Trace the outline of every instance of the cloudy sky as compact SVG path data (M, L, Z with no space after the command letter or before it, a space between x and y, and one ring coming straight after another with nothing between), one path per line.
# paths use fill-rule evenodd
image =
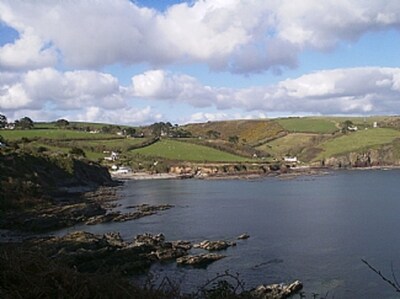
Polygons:
M257 118L299 115L361 115L400 114L400 0L208 0L40 0L0 0L0 112L13 120L27 115L36 121L63 119L138 125L161 121L180 123L239 118Z

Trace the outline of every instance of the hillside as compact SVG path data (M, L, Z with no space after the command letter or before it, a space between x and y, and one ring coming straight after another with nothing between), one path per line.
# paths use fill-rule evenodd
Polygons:
M278 122L270 120L234 120L230 121L226 121L210 122L198 124L192 124L184 126L185 129L192 133L193 136L201 137L207 139L220 139L227 140L231 137L237 136L239 142L247 144L254 145L268 141L277 137L284 133L284 129Z
M391 165L400 164L398 156L400 135L400 116L380 116L378 117L297 117L264 120L239 120L211 122L179 126L168 123L156 123L150 126L133 128L114 125L76 123L71 126L57 127L54 123L39 123L29 130L1 130L0 134L10 147L34 153L44 153L48 155L55 153L70 155L71 151L77 150L88 159L109 167L113 165L126 165L138 171L165 172L173 166L184 162L205 163L275 163L283 161L284 157L296 157L302 165L338 164L331 159L343 159L345 165L352 165L355 159L348 159L349 156L365 155L374 150L374 164ZM118 158L114 160L109 158L111 152L117 153ZM128 129L135 134L127 133Z

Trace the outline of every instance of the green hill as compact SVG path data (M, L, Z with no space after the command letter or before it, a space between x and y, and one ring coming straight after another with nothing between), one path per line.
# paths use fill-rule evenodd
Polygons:
M375 117L302 117L280 118L268 120L239 120L211 122L181 126L169 126L167 131L160 130L157 134L154 129L156 124L150 126L135 128L136 132L140 132L140 138L121 136L124 126L84 123L72 123L66 128L59 128L53 123L36 123L32 130L1 130L0 135L13 147L35 152L60 153L69 154L73 148L81 148L88 159L101 162L105 165L112 165L103 158L112 151L119 152L121 159L117 162L145 168L152 165L155 159L168 163L178 163L186 161L206 162L238 162L249 161L253 162L280 161L286 156L295 156L303 163L318 163L334 157L366 153L371 150L385 151L379 162L390 164L400 164L398 157L400 134L400 116L377 116ZM185 132L185 137L175 133L179 131ZM90 133L89 129L103 132ZM374 156L381 156L380 152ZM161 135L162 140L157 142Z
M201 137L207 139L218 139L229 140L230 137L237 136L240 142L253 145L267 141L275 138L284 132L284 128L277 122L272 120L233 120L231 121L223 121L211 122L196 124L192 124L184 126L187 131L191 132L193 136Z
M250 159L235 155L212 148L201 145L194 144L186 142L165 139L146 147L131 151L136 154L140 154L144 156L174 160L186 161L209 162L242 162L247 161Z

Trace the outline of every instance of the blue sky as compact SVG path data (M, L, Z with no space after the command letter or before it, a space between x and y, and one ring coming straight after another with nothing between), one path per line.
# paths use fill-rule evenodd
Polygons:
M0 0L0 113L13 120L27 115L38 121L61 119L141 125L161 121L181 123L244 118L262 118L298 115L379 115L400 113L400 2L396 0L369 1L327 0L322 2L318 0L275 0L267 1L251 0L131 1L127 0L49 1Z

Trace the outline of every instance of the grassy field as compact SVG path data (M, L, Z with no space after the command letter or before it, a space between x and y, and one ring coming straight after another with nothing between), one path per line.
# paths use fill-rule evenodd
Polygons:
M338 128L335 121L323 118L310 118L312 117L299 118L282 118L276 120L284 129L290 132L305 133L312 133L329 134L334 132L338 130Z
M196 161L200 162L202 161L213 162L241 162L248 161L249 159L238 156L221 151L208 147L200 145L178 141L170 140L163 140L158 142L147 147L131 151L133 153L138 153L147 156L151 156L169 159L172 160Z
M324 150L317 156L315 160L319 160L325 158L337 155L344 153L355 151L368 147L372 147L390 143L394 141L396 138L400 138L400 131L392 129L380 128L376 128L374 129L364 130L352 133L335 138L323 143L318 146Z
M24 138L35 138L58 139L97 139L118 138L118 136L114 134L91 134L86 132L58 129L34 129L30 130L4 130L0 131L0 135L4 137L5 139L10 141L19 139Z
M319 138L319 134L301 133L292 133L282 137L274 140L258 147L256 149L266 152L274 156L281 157L287 155L298 155L304 147L308 146L314 143L315 140Z
M283 129L277 122L269 120L235 120L231 121L210 122L199 124L191 124L184 127L185 129L189 131L195 136L201 136L207 138L207 132L212 130L220 133L220 139L228 140L230 136L238 136L241 143L254 144L260 141L273 138L283 131Z

